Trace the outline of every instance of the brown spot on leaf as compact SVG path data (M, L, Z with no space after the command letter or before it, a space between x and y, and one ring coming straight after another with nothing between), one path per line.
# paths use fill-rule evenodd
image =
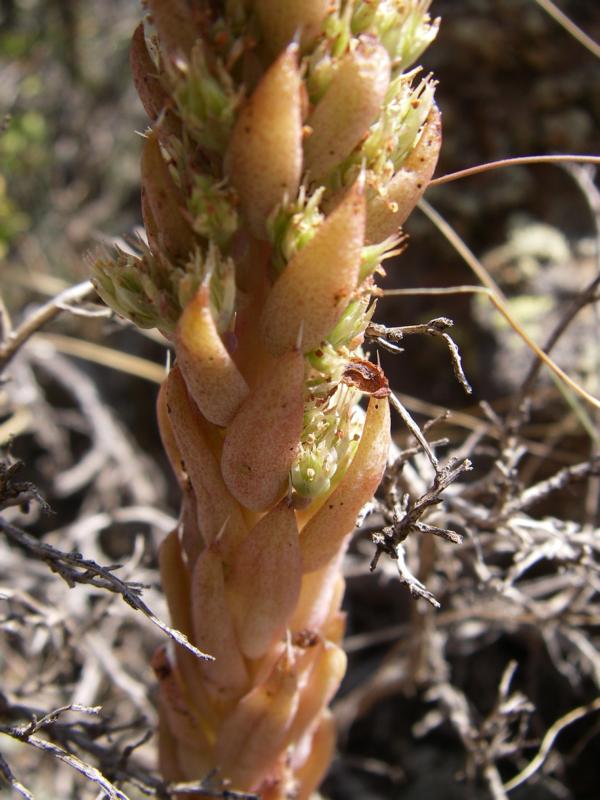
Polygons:
M342 378L342 382L350 386L354 386L364 393L380 398L388 396L390 392L388 381L382 369L378 366L366 360L358 358L353 358L349 363L345 369Z
M294 634L292 641L294 646L305 649L315 646L321 638L316 631L309 629L303 629Z

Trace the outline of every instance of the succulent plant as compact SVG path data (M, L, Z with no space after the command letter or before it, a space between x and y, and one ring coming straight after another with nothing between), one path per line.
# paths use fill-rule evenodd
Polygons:
M390 437L387 380L361 349L376 297L375 276L403 242L400 227L432 178L440 143L440 115L433 101L435 83L412 66L438 31L424 0L195 0L146 0L148 14L132 38L133 79L151 122L142 153L142 206L146 235L137 252L100 253L91 266L95 285L107 303L138 326L159 328L171 341L177 358L158 396L158 418L164 444L183 496L180 523L160 547L161 577L174 624L215 661L199 661L182 649L159 648L153 661L160 692L160 767L167 780L201 779L211 772L224 787L257 792L264 798L308 798L330 764L335 738L329 704L344 674L341 561L359 511L375 492L385 467ZM366 412L358 404L368 395Z

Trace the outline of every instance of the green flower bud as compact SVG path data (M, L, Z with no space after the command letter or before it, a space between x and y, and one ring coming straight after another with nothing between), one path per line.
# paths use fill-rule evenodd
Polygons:
M354 4L351 25L353 35L368 33L377 37L387 50L396 71L409 68L433 40L437 34L439 27L439 18L432 21L427 11L432 0L412 0L412 2L400 3L395 0L385 0L376 4L368 0L362 0Z
M373 315L375 308L375 303L370 304L370 295L365 295L350 302L344 312L342 316L327 338L328 341L332 347L337 349L343 347L349 346L353 341L362 336ZM370 249L372 248L363 248L363 252Z
M204 263L205 279L209 281L210 295L210 306L217 330L221 333L230 328L235 309L236 294L235 273L235 264L231 259L223 257L218 248L211 243Z
M282 270L295 254L300 250L312 239L325 216L318 210L325 189L321 186L308 199L306 193L306 187L302 186L296 201L284 203L277 207L271 215L268 222L268 229L269 237L274 247L273 258L273 264L278 270Z
M307 60L307 86L311 102L316 103L324 94L335 74L339 59L354 45L355 37L366 35L376 39L387 51L392 64L393 74L397 75L410 67L434 39L439 29L439 19L431 20L428 10L432 0L413 0L401 3L396 0L385 0L375 3L370 0L359 0L338 5L325 19L323 25L324 37Z
M314 499L328 491L341 480L355 452L362 425L360 415L355 412L359 393L354 389L343 385L338 387L327 403L327 410L321 413L317 407L305 409L305 418L306 424L296 460L290 472L291 485L297 493L303 497Z
M313 104L317 103L325 93L334 75L337 65L337 60L332 58L328 40L319 44L306 60L306 86L309 98Z
M98 293L107 304L120 315L130 320L136 325L143 328L158 328L169 331L176 323L177 309L169 294L168 287L172 278L160 268L148 251L141 258L126 252L117 247L114 255L105 254L91 261L91 276Z
M334 472L332 463L333 453L327 452L322 447L308 448L301 448L301 453L291 471L291 483L295 491L301 496L313 499L328 491L331 486L331 478Z
M198 248L193 251L188 262L182 266L164 265L142 244L142 255L138 256L124 251L117 247L114 255L104 254L90 262L92 280L100 296L117 313L143 328L158 328L168 336L173 332L184 307L196 293L200 285L205 281L209 284L211 312L220 333L230 326L235 304L235 278L233 261L224 258L216 246L210 245L205 255Z
M393 177L410 153L418 141L425 122L432 107L436 84L429 76L421 80L415 88L413 81L419 69L399 76L391 82L387 92L385 105L379 119L370 127L368 135L359 149L350 154L328 178L328 186L335 191L352 184L364 163L367 174L367 184L381 190Z
M379 243L371 245L363 246L359 276L359 284L376 271L383 272L381 266L384 261L403 252L406 237L400 234L390 236Z
M353 3L345 3L343 9L338 8L326 17L323 24L323 31L324 37L307 60L307 70L306 85L311 102L316 104L326 92L337 70L340 60L348 50L352 40L351 23Z
M226 249L238 226L238 216L234 204L234 197L232 192L223 181L217 181L207 174L195 174L190 197L188 203L188 208L192 215L192 226L195 232L218 245L222 249Z
M209 68L202 40L197 40L192 49L189 62L178 58L175 62L165 64L165 69L172 87L172 95L178 113L188 134L205 149L222 154L229 138L239 97L230 75L219 60L212 61Z
M341 379L348 362L348 351L339 351L329 344L325 345L307 356L307 364L309 368L306 380L306 390L304 412L304 424L297 456L290 472L290 482L295 491L303 497L314 499L327 491L340 480L352 458L361 429L361 420L356 408L361 393L354 387L341 383Z

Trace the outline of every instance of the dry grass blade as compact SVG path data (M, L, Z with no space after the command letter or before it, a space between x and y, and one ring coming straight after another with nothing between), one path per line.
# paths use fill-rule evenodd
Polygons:
M529 764L517 775L504 785L504 789L509 792L521 785L526 781L537 771L542 767L552 748L556 739L563 730L570 725L590 714L600 710L600 697L590 704L576 708L569 712L554 723L547 731L542 741L539 751Z
M580 28L565 14L556 5L552 0L536 0L534 1L576 40L584 47L596 57L600 59L600 45Z
M579 384L567 375L539 346L528 334L507 308L506 299L500 288L491 277L485 268L442 216L425 201L421 200L418 206L448 240L465 261L482 283L483 287L471 287L470 292L487 294L494 306L537 357L571 390L595 408L600 409L600 400L589 393ZM385 294L389 295L398 293L393 290L388 290ZM463 286L460 293L464 293Z
M35 334L35 339L48 343L59 352L113 369L160 385L165 378L165 367L150 360L78 338L59 334L44 334Z
M600 156L586 155L545 155L514 157L481 164L437 177L430 181L429 187L443 184L467 177L488 172L495 169L506 167L522 165L551 164L566 164L570 163L583 164L593 164L600 165Z

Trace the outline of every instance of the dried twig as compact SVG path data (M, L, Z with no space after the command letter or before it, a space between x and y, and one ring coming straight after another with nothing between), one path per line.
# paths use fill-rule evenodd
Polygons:
M370 323L365 331L365 335L382 345L392 344L392 352L401 352L397 345L406 335L424 334L441 338L447 343L455 376L467 394L472 394L472 389L464 372L458 347L446 330L454 325L454 321L446 317L433 318L427 323L395 327L389 327L380 324Z
M528 508L552 493L563 489L573 482L583 480L591 476L600 476L600 455L585 462L562 469L550 477L520 492L518 496L506 503L503 508L503 513L510 514Z
M72 310L71 306L88 298L95 291L91 281L85 281L67 289L29 315L16 330L11 330L7 333L6 337L0 344L0 370L3 370L30 336L46 323L54 318L63 310Z
M432 593L412 573L406 563L403 543L411 533L430 533L456 544L462 543L462 537L453 531L437 526L431 526L420 519L428 509L442 502L441 494L460 474L472 468L468 459L458 463L452 462L437 471L431 489L413 503L408 494L404 494L401 503L395 503L391 511L392 523L381 530L369 534L376 547L376 551L371 561L370 570L374 571L382 554L388 555L396 564L402 582L406 583L412 595L425 599L436 608L440 605Z
M92 560L85 559L80 553L65 553L46 543L41 542L31 535L0 518L0 528L10 540L25 548L29 554L47 563L51 570L60 575L71 588L80 583L121 595L124 601L135 610L140 611L156 626L177 643L188 650L197 657L204 660L213 660L211 656L202 652L192 644L184 634L169 626L157 617L144 602L140 596L144 586L138 583L121 581L113 572L121 565L102 567Z
M412 596L417 598L421 598L427 601L435 608L440 608L440 604L432 592L430 592L427 588L411 571L406 563L404 547L398 544L393 551L393 555L388 550L388 554L395 561L400 579L402 583L406 584ZM376 541L373 535L373 541Z
M204 797L211 798L218 798L221 800L261 800L256 794L240 792L226 789L220 790L212 790L206 786L206 781L195 781L193 782L184 782L167 784L163 790L168 797L173 797L177 795L195 795L200 792Z
M416 422L394 392L390 392L389 399L392 406L398 413L409 430L424 451L435 470L439 468L439 462L433 451Z
M510 686L517 667L517 662L510 662L506 667L498 688L497 700L490 713L483 720L471 705L465 694L456 687L446 682L440 683L428 692L428 699L437 700L443 710L443 716L436 715L434 724L439 724L445 716L449 719L460 737L469 757L471 770L479 773L485 780L494 800L507 800L507 786L503 786L497 765L498 761L511 757L520 752L525 743L529 717L534 709L529 699L519 692L510 692ZM423 728L433 727L424 722Z
M46 344L34 338L27 350L28 359L47 374L72 396L80 410L89 429L91 446L73 466L60 472L55 479L55 489L61 496L66 496L83 487L100 471L108 465L111 469L111 477L118 489L126 488L138 503L151 503L156 501L157 482L151 475L145 462L129 441L115 415L104 401L97 387L88 375L68 359L58 354Z
M29 745L37 749L48 753L77 771L87 779L100 787L108 800L129 800L129 798L102 774L99 770L58 745L30 732L31 724L24 727L9 727L0 725L0 733L4 734ZM25 797L30 796L25 793Z
M225 800L260 800L255 794L235 791L224 788L211 788L211 783L219 781L217 774L210 774L200 781L168 783L150 773L147 769L130 762L130 755L153 735L148 729L133 743L121 748L114 738L118 733L134 731L140 722L146 724L143 719L120 725L108 724L106 719L92 725L80 721L72 723L60 721L66 712L78 712L97 716L102 708L69 704L46 713L26 706L10 704L6 698L0 695L2 714L4 718L29 718L29 722L20 725L0 726L0 732L54 755L72 766L93 782L98 783L98 774L105 778L100 771L90 767L90 772L84 771L79 765L89 766L72 753L74 747L93 757L111 777L113 782L130 783L145 795L165 800L181 795L194 795L201 792L203 796ZM12 776L13 786L19 786L7 763L0 761L0 773ZM128 800L128 796L113 786L117 794L108 793L107 797ZM41 730L45 730L50 741L34 736ZM107 737L109 744L105 745L99 743L99 737ZM74 760L66 760L64 753ZM23 797L32 798L27 792Z
M30 716L30 722L12 726L0 725L1 733L48 753L74 769L100 787L108 800L129 800L128 796L104 775L102 771L84 761L68 749L75 746L108 767L114 781L133 784L143 795L166 799L184 795L195 795L201 792L203 796L225 800L259 800L255 794L210 788L213 776L209 775L201 781L178 783L167 783L134 764L128 763L132 752L147 741L151 734L148 730L135 743L128 745L120 752L117 744L103 746L96 741L102 735L113 737L121 730L133 729L136 723L119 726L107 726L104 722L96 729L81 728L81 723L58 723L64 713L71 711L97 715L101 708L70 704L43 714L22 706L8 706L3 709L3 716ZM28 800L34 800L33 795L16 780L8 763L0 755L0 773L12 788ZM44 739L35 734L44 729L51 740Z
M30 502L34 501L38 503L44 511L49 512L50 508L33 483L27 481L23 482L14 480L14 478L23 467L23 462L17 461L10 463L7 461L0 461L0 511L10 507L19 506L26 507Z
M11 770L10 766L0 752L0 775L9 786L20 796L28 800L34 800L33 796L16 778Z
M47 713L27 706L14 704L7 697L0 695L2 717L6 719L27 719L31 722L6 728L5 733L21 739L43 727L47 738L66 752L71 753L75 750L90 757L101 767L101 771L110 775L113 782L132 784L145 795L158 796L158 789L162 790L163 782L148 772L147 768L139 766L131 761L130 757L135 749L146 742L153 733L147 729L147 721L143 718L115 725L105 718L91 723L80 721L66 722L61 719L64 712L75 711L96 715L99 708L74 705L67 705ZM136 741L123 747L120 742L123 734L136 733L141 724L146 728ZM106 738L107 744L102 743L101 738Z

